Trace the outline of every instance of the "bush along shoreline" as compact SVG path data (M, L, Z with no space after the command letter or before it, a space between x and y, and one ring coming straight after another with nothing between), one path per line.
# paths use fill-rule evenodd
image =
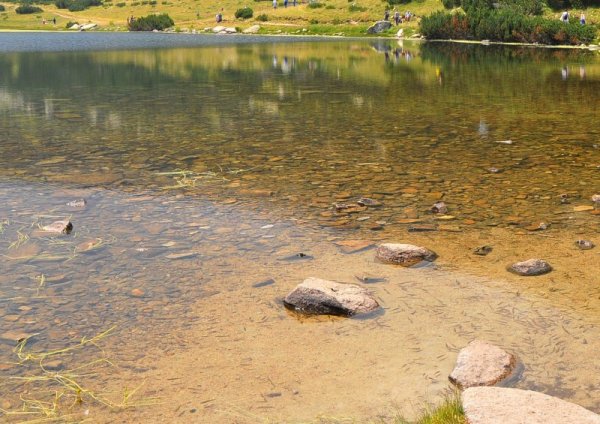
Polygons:
M491 3L485 0L473 0L467 4L463 4L464 12L460 11L448 12L440 11L423 18L420 24L420 31L423 36L428 39L488 40L490 41L553 45L574 45L589 44L596 38L597 30L595 26L581 24L577 21L564 22L559 20L552 20L530 14L525 14L523 8L506 5Z

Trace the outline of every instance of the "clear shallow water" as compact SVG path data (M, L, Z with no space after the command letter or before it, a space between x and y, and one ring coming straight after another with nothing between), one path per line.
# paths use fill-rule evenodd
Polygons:
M144 50L46 52L50 33L37 51L0 54L0 215L1 223L0 332L35 334L30 343L33 350L56 349L116 326L115 333L100 344L115 367L98 367L84 382L117 402L125 388L143 383L139 397L160 397L160 404L119 412L121 419L212 422L305 421L321 416L365 418L391 414L395 403L402 407L437 398L446 385L458 349L477 336L511 348L526 366L518 387L540 389L597 410L594 356L600 303L598 250L580 251L573 244L578 237L599 241L597 209L574 211L598 192L600 161L597 121L600 57L592 52L495 48L476 46L398 44L394 41L340 41L309 43L247 43L153 50L154 36L115 36L109 47ZM388 282L368 286L385 306L385 314L370 320L300 320L283 310L280 299L302 279L312 275L351 283L364 274L386 277ZM332 243L347 239L403 241L426 245L440 253L437 269L405 270L375 264L372 250L346 256ZM549 275L526 280L505 273L507 264L534 256L547 258L556 269ZM47 400L53 386L6 381L11 410L22 405L19 394ZM3 338L2 372L11 377L40 373L37 365L15 366L10 337ZM71 398L60 411L108 422L115 417L93 401L69 409ZM69 216L75 228L70 236L52 237L39 233L39 226ZM62 359L59 368L68 371L103 355L88 348ZM335 209L333 203L352 203L363 195L380 200L382 207ZM440 198L450 210L443 220L428 210ZM473 255L472 248L490 243L495 251L484 259ZM196 36L180 39L208 45L226 38ZM315 257L307 263L281 260L302 251ZM98 47L108 38L86 34L86 40ZM71 208L65 203L83 197L86 208ZM32 35L17 35L14 43L30 43ZM80 34L61 35L77 46ZM408 232L412 225L438 231ZM270 279L276 283L258 288L252 286ZM540 223L551 224L547 230L533 231Z

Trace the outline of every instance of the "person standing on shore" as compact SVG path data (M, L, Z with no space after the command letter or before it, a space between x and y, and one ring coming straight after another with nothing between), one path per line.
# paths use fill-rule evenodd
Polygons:
M400 13L396 10L395 9L394 16L395 25L398 26L400 22Z
M273 0L272 5L273 3L273 9L276 9L277 7L277 0Z
M568 11L565 10L562 14L560 20L564 23L568 23L569 21L569 15Z
M585 25L586 23L586 18L584 13L581 13L580 18L580 23L581 25Z
M390 13L388 9L386 9L384 13L384 20L387 21L389 20L389 17Z

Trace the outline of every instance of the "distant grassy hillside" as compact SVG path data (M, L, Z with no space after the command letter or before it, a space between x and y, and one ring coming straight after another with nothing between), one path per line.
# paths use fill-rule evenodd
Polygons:
M44 12L25 15L19 15L14 12L19 3L0 1L5 8L0 14L0 30L65 30L67 22L90 23L97 23L100 30L126 30L127 18L131 16L139 17L154 13L166 13L174 19L176 29L181 31L202 30L207 27L215 26L215 16L222 9L224 18L223 25L237 27L243 29L255 24L261 25L261 33L285 33L353 35L364 35L366 29L372 22L382 19L385 9L395 7L402 13L409 9L416 17L409 22L401 24L408 36L417 30L419 18L444 8L441 0L415 0L393 6L382 0L315 0L321 7L310 6L307 0L299 1L295 8L290 0L287 9L283 5L283 0L278 0L278 9L273 9L271 0L262 1L238 0L104 0L102 6L93 6L85 10L76 12L55 8L54 1L45 0L46 4L35 3L42 8ZM600 7L585 10L589 24L600 24ZM251 7L254 12L253 17L246 20L236 19L234 15L236 10L243 7ZM557 20L560 12L546 7L543 15ZM571 16L579 16L580 10L574 9ZM387 34L396 34L397 28L393 27Z

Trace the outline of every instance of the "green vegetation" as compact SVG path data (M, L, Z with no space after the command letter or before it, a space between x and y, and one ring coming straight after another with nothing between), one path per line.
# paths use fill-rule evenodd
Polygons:
M26 14L30 14L42 12L44 11L40 8L36 6L34 6L30 4L22 4L15 9L15 13L23 15Z
M56 0L55 5L58 9L67 9L72 12L81 11L85 10L92 6L98 6L102 5L102 0Z
M79 23L75 21L69 21L65 24L65 28L67 28L67 29L74 25L79 25Z
M316 1L310 1L308 5L308 8L313 9L321 8L325 6L323 3L320 3Z
M129 23L129 31L144 31L163 30L174 26L174 21L169 15L165 14L156 15L152 14L145 17L138 18L134 20Z
M442 404L436 407L426 407L419 418L415 421L408 421L400 416L395 420L394 424L466 424L466 420L462 406L460 396L457 392L447 396Z
M423 18L420 25L420 31L428 39L444 39L487 40L493 41L508 42L534 43L556 45L568 44L572 45L587 44L591 42L596 38L597 30L594 25L581 25L577 22L564 23L554 19L547 19L538 15L542 12L542 4L537 0L508 0L495 5L491 0L462 0L462 7L466 13L457 12L451 13L440 11ZM444 0L446 7L455 7L460 0Z
M268 21L268 16L265 14L260 14L262 15L258 15L256 19L257 21L264 22Z
M238 9L235 13L235 18L238 19L249 19L253 17L253 9L249 7L243 7L245 8Z

